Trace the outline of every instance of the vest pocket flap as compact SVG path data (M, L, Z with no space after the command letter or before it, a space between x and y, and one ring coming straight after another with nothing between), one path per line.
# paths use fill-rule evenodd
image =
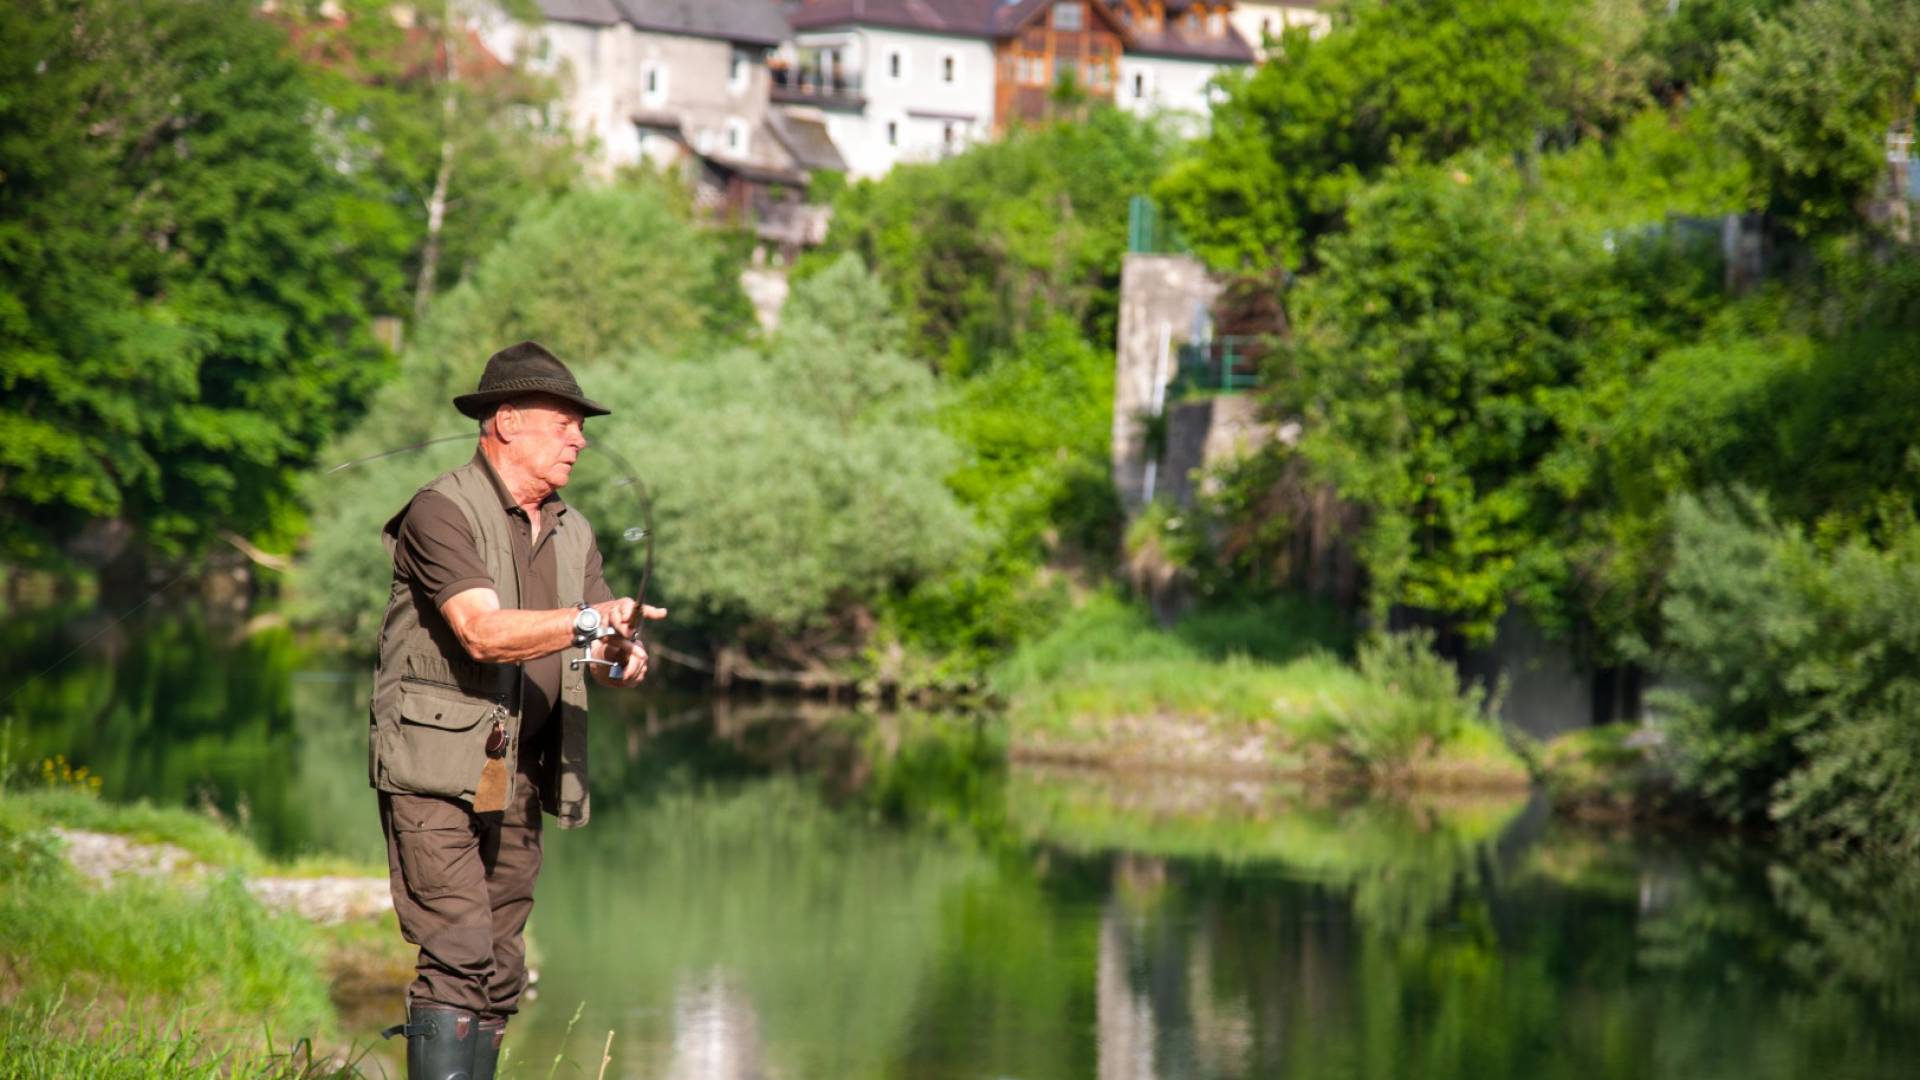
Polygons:
M403 722L451 731L466 731L498 714L499 706L491 701L425 692L404 684L401 689L400 714Z

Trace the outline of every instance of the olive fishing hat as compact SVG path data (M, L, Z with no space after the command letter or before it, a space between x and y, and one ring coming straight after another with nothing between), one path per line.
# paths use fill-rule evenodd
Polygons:
M533 341L523 341L496 352L488 360L475 391L452 399L454 406L467 417L485 419L494 407L508 400L533 394L545 394L564 399L580 407L586 416L610 415L610 410L585 396L570 370L546 348Z

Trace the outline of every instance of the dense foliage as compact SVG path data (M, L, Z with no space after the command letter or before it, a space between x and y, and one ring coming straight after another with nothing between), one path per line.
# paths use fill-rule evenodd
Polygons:
M885 282L908 323L910 350L962 373L1062 315L1084 326L1088 337L1105 348L1116 321L1120 257L1127 245L1128 199L1145 191L1160 169L1171 138L1159 129L1113 108L1093 109L1084 121L1015 130L1005 138L939 163L900 165L881 179L851 185L837 199L825 257L848 251L859 254Z
M523 120L550 92L513 63L485 56L468 36L440 33L446 12L411 4L404 25L387 2L262 7L237 0L140 0L134 3L20 3L0 14L0 158L0 388L0 561L59 565L115 563L134 568L151 557L193 557L223 534L287 545L302 526L296 481L326 441L357 417L392 365L372 334L375 316L408 313L423 264L436 260L449 281L533 193L566 187L574 174L571 146ZM435 186L452 154L461 168Z
M1351 509L1371 610L1428 620L1467 642L1490 641L1504 613L1520 605L1594 663L1642 662L1673 675L1663 708L1686 788L1729 817L1771 822L1844 842L1911 846L1898 775L1914 707L1897 672L1902 631L1867 592L1896 597L1909 567L1920 449L1905 418L1920 406L1917 256L1901 241L1885 149L1913 129L1920 92L1920 22L1908 0L1803 0L1763 5L1681 5L1680 12L1595 3L1364 4L1322 41L1289 40L1286 56L1229 89L1214 130L1159 186L1203 254L1218 264L1284 265L1304 270L1283 297L1291 332L1267 361L1270 406L1303 424L1298 446L1275 444L1230 474L1207 512L1227 546L1208 554L1237 574L1286 563L1297 521L1266 527L1289 484L1323 483ZM1442 17L1526 32L1486 51L1383 29ZM1486 109L1429 108L1470 87ZM1579 31L1610 9L1620 16L1612 36ZM1395 71L1397 78L1341 78L1342 71ZM1752 490L1757 505L1717 493Z
M367 332L369 291L352 264L361 253L344 213L347 183L316 143L310 126L317 106L308 73L286 55L284 34L240 2L16 3L0 14L0 157L8 162L0 197L0 559L52 561L91 524L116 523L135 548L191 552L222 530L249 533L284 525L291 515L293 479L386 369Z
M1636 23L1632 6L1545 0L1500 0L1466 3L1419 0L1409 3L1361 3L1346 9L1340 29L1318 40L1301 31L1288 34L1279 56L1228 85L1227 99L1214 109L1211 132L1159 182L1159 190L1197 252L1219 267L1299 265L1309 258L1315 239L1340 225L1354 192L1393 163L1435 162L1472 148L1519 152L1545 139L1612 123L1636 98L1635 87L1606 77L1609 59L1594 48Z

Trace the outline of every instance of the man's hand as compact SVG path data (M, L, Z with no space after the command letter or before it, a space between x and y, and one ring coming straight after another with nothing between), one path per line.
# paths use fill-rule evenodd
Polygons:
M629 598L620 598L591 606L601 613L604 624L612 628L623 638L635 637L641 619L658 620L666 618L668 613L666 609L648 605L641 605Z
M612 661L621 666L621 676L618 680L611 677L611 669L597 665L592 668L597 681L609 687L630 688L639 685L647 673L649 660L647 653L639 643L627 638L610 637L596 640L589 651L592 658Z
M632 598L617 598L591 606L600 614L603 626L609 627L624 638L633 636L637 621L637 604Z

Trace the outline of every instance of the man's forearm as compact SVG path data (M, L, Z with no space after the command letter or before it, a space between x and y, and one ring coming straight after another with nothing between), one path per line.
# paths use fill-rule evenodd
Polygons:
M498 609L473 616L466 625L461 643L475 660L490 663L518 663L555 653L572 645L574 621L578 612L573 608L546 610Z

